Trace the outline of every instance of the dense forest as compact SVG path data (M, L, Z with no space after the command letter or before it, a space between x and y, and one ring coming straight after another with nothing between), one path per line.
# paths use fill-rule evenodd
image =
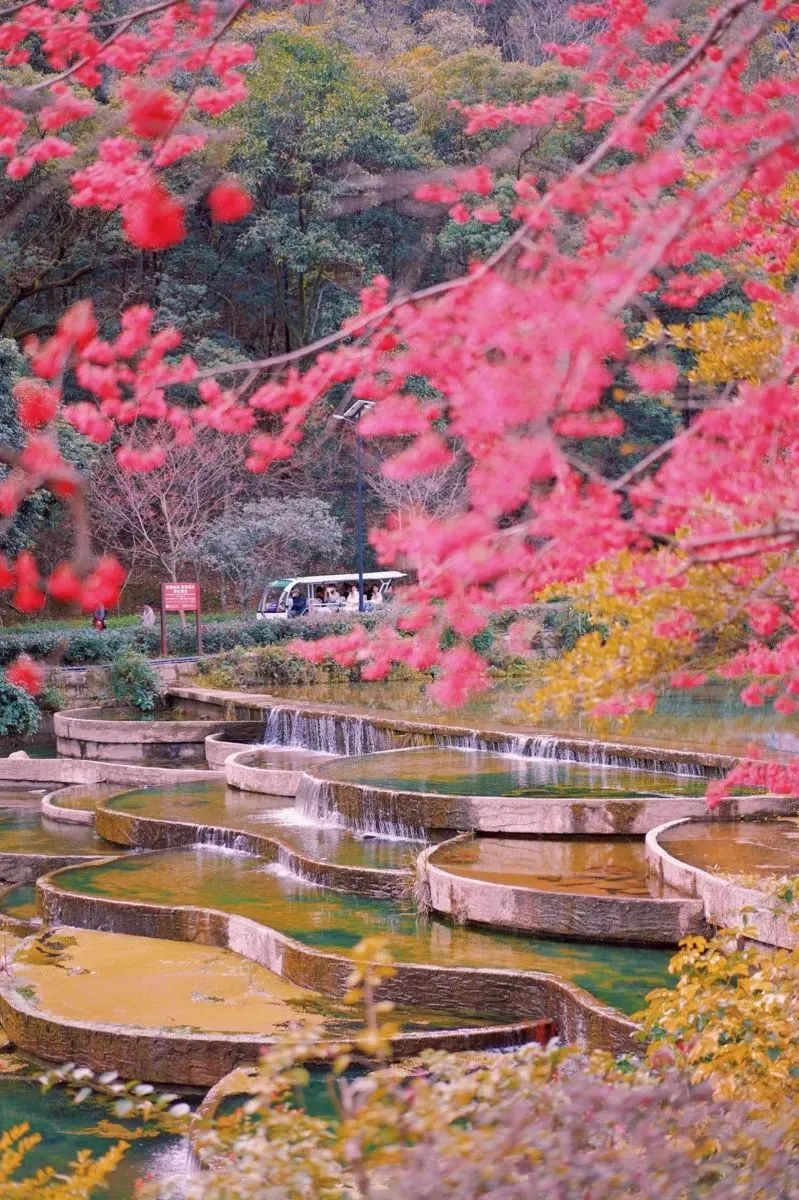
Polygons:
M547 45L572 37L566 0L497 0L488 6L468 0L331 0L319 5L256 7L236 25L236 35L256 47L247 101L222 116L206 118L215 133L205 152L209 175L228 168L242 178L255 200L252 214L232 225L213 224L203 209L192 211L187 241L162 253L137 250L121 235L119 215L70 205L66 186L0 182L0 205L15 216L1 227L3 268L0 281L0 433L17 438L9 389L26 367L17 347L29 335L47 336L64 306L87 296L110 328L124 307L143 302L154 309L158 326L178 325L185 348L201 366L289 351L334 331L357 306L359 291L376 274L386 274L395 288L409 290L459 274L495 249L513 228L514 180L535 170L543 183L590 150L592 134L559 128L466 136L458 104L523 101L567 86L571 73L548 56ZM167 465L152 474L125 476L113 458L114 443L93 446L65 426L62 434L69 457L89 474L95 538L100 546L114 546L132 572L122 606L138 604L152 582L196 571L226 601L213 550L231 529L268 574L274 557L305 567L334 552L342 568L352 562L354 472L352 428L330 419L330 409L318 413L314 426L292 462L261 477L241 470L241 446L209 430L192 445L172 448ZM439 509L457 505L462 478L458 466L410 486L393 485L379 475L380 443L370 442L367 453L368 502L372 518L409 500ZM443 182L480 161L492 165L493 182L483 221L464 220L445 204L423 203L413 197L421 179ZM13 552L36 540L45 563L60 552L58 513L52 503L36 495L0 534L0 546ZM641 453L673 433L681 413L646 397L626 406L626 455ZM255 526L268 529L269 502L282 498L294 535L262 540L259 550L242 531L242 505L265 502ZM190 179L179 162L170 169L180 190L201 194L205 181L193 158ZM313 520L312 498L324 504L331 540L303 538ZM604 441L602 468L610 471L626 462ZM712 299L722 310L736 299L726 293Z

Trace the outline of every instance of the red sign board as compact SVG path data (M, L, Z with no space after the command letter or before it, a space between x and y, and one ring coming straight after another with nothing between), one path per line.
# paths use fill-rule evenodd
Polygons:
M162 583L162 595L163 609L168 612L189 611L197 611L199 607L199 591L198 584L193 582L186 582L182 583Z
M201 609L199 585L195 582L161 583L161 657L167 657L167 634L166 613L171 612L195 612L196 628L197 654L202 655Z

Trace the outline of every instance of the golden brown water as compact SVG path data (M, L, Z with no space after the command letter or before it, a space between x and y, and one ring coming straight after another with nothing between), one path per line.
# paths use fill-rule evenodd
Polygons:
M772 821L712 822L692 822L677 826L659 836L659 843L674 857L713 874L718 874L752 886L766 885L781 877L799 874L799 819L781 819Z
M660 894L656 884L647 885L643 842L624 839L604 839L592 842L573 839L547 839L488 837L478 837L442 847L430 858L431 863L453 874L497 884L563 893L577 893L602 896L647 896Z
M665 951L547 940L455 926L435 917L425 922L395 902L364 897L307 885L252 856L200 847L129 856L114 862L70 869L57 876L60 887L74 894L171 906L198 906L246 916L312 947L345 955L365 936L385 936L397 961L552 972L583 986L604 1001L631 1013L641 1007L647 991L666 983L669 954Z
M118 793L120 789L120 784L110 785L87 785L84 789L74 785L59 791L52 796L51 802L54 807L94 812L99 803Z
M85 855L97 857L105 854L119 852L116 848L96 835L93 828L86 825L49 821L42 817L38 811L26 809L0 809L0 854L11 853L20 853L52 856Z
M292 1026L320 1031L332 1038L344 1037L364 1024L360 1007L350 1007L293 984L261 966L230 951L207 946L127 935L62 927L54 930L40 950L38 943L19 946L9 967L14 984L35 1007L62 1019L133 1026L152 1031L190 1031L271 1036ZM407 1029L458 1028L467 1023L462 1014L457 1017L418 1008L398 1009L398 1015ZM488 1023L488 1018L475 1018L475 1024Z
M35 888L34 884L20 884L4 890L0 890L0 917L6 916L25 921L30 920L37 916Z

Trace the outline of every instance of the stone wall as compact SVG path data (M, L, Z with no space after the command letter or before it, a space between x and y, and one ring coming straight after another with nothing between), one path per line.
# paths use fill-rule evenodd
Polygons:
M58 688L66 697L66 707L73 707L80 703L103 699L110 696L110 665L89 665L77 667L51 667L47 682ZM175 686L190 684L197 675L201 660L175 660L151 661L151 666L159 677L164 689Z

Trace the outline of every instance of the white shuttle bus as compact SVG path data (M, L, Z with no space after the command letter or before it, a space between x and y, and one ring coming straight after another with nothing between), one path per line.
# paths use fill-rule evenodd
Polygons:
M256 615L257 619L271 619L306 616L328 616L336 613L357 611L357 607L346 601L353 586L357 590L359 577L357 573L349 574L321 575L276 579L267 584L261 596ZM395 571L364 572L365 611L372 611L391 597L392 584L406 577L404 573Z

